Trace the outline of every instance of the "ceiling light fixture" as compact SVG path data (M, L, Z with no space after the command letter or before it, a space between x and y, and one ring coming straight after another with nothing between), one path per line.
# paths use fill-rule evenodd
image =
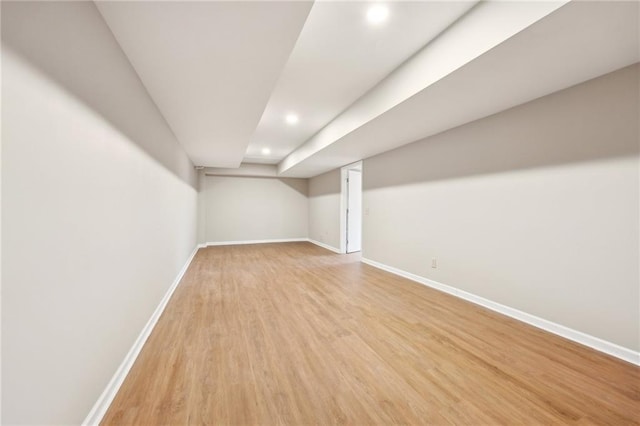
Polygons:
M389 14L389 10L387 6L382 4L375 4L368 9L367 14L367 18L368 22L375 25L380 24L387 20Z
M263 155L267 155L271 154L271 150L270 149L265 147L266 148L262 148L261 152Z
M291 113L286 115L285 119L287 123L292 125L297 123L299 120L298 116L295 114Z

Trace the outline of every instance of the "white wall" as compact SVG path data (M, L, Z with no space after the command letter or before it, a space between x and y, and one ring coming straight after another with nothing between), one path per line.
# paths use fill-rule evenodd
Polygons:
M205 233L205 242L217 242L307 238L308 232L308 179L224 176L205 176L201 196L204 201Z
M192 166L91 2L2 3L2 356L2 422L6 424L78 424L85 418L196 245L196 183Z
M364 218L363 257L443 283L637 351L640 347L639 240L639 169L638 165L639 67L635 65L364 161L364 208L370 211ZM431 258L437 258L438 269L431 268Z
M330 172L314 177L309 180L309 238L330 246L337 250L341 248L340 222L341 208L341 171L337 169Z

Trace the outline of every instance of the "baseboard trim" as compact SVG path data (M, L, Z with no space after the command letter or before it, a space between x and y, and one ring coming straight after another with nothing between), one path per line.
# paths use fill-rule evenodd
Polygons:
M338 254L343 254L340 250L334 247L312 239L308 238L291 238L287 239L276 239L254 240L223 241L213 242L206 242L197 246L202 248L212 246L242 245L255 244L279 243L294 242L309 242L318 246L326 249Z
M129 372L143 347L146 341L150 335L173 294L192 261L200 246L199 244L193 251L162 299L117 370L105 389L81 425L99 425Z
M342 252L338 249L334 247L318 241L316 240L311 239L307 239L307 241L318 246L326 249L338 254L342 254Z
M215 246L236 245L259 244L274 243L297 242L304 242L308 241L308 238L291 238L287 239L275 239L253 240L227 241L211 242L204 243L204 246Z
M460 298L536 327L620 359L640 366L640 353L613 343L570 328L507 306L445 284L393 267L362 257L361 262L369 265L427 286Z

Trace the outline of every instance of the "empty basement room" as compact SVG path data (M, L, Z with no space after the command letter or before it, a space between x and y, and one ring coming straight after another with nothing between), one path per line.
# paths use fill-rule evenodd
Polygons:
M635 1L146 1L1 1L1 422L7 425L330 425L441 425L640 424L640 3Z

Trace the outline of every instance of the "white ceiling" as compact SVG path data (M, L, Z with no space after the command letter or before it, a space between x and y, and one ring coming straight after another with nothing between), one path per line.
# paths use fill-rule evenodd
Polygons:
M266 104L304 24L312 3L300 1L296 2L196 2L134 1L128 2L103 1L95 3L162 114L195 165L226 167L239 166Z
M195 165L238 169L242 161L267 163L280 176L311 177L545 95L639 61L638 2L538 1L485 1L478 3L465 1L419 2L389 1L389 21L373 27L365 19L370 2L299 2L264 1L138 2L97 2L99 9L153 99ZM294 111L300 118L295 126L286 125L284 116ZM270 148L270 154L263 155L262 148Z
M320 129L412 55L439 34L474 5L478 1L421 2L397 2L388 4L389 16L386 22L372 26L365 17L373 2L332 2L316 2L311 10L300 36L273 92L246 152L245 162L277 163ZM286 113L295 112L299 117L299 121L294 127L285 122ZM270 154L262 154L262 148L269 148Z
M599 2L573 1L561 7L472 60L445 75L398 103L382 102L383 113L370 114L362 119L368 108L380 109L381 105L372 105L381 98L373 90L362 105L354 105L322 130L323 140L310 139L279 164L279 175L293 177L310 177L395 148L529 101L640 61L639 16L640 3L636 2ZM394 94L409 85L408 72L396 78ZM484 3L488 11L492 5ZM499 8L509 3L497 4Z

